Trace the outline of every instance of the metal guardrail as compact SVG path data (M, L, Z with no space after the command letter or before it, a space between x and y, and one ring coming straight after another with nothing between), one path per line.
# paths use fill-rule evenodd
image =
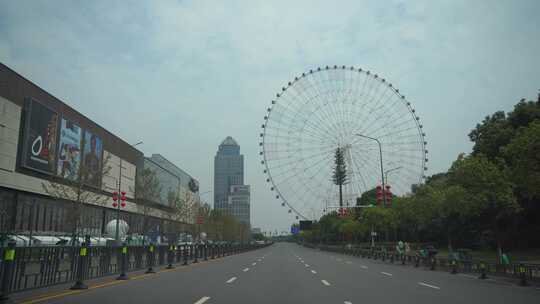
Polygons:
M213 259L265 247L271 244L258 245L254 244L237 245L228 244L212 245L195 245L169 246L165 245L100 247L82 246L50 247L8 247L0 248L0 303L11 293L54 285L96 278L122 273L125 277L125 272L146 269L150 272L154 266L168 265L168 268L173 268L172 264L179 263L186 265L190 263L196 263L200 260Z
M425 267L431 270L443 270L454 274L459 272L466 273L474 273L479 275L479 278L484 279L489 275L505 277L519 280L520 285L527 285L529 281L540 282L540 264L517 263L506 265L481 261L463 261L445 258L427 257L423 257L416 255L399 254L395 252L389 252L363 249L361 248L355 248L324 246L318 246L311 244L302 244L310 248L317 248L321 250L368 258L385 262L408 265L415 267Z

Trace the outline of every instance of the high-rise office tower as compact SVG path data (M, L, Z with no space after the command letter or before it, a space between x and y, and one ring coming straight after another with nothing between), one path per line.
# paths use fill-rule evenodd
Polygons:
M236 186L244 186L244 159L242 154L240 154L240 145L231 137L229 136L220 144L214 160L214 209L223 210L234 216L239 220L249 223L249 186L245 187L233 187Z

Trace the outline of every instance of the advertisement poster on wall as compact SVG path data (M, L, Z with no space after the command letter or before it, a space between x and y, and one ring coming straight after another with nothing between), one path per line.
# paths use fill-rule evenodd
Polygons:
M81 155L81 150L82 130L79 126L68 120L62 118L61 120L58 157L57 168L57 175L66 179L73 181L78 180Z
M22 165L27 168L48 174L55 174L55 163L57 142L58 120L58 114L54 111L32 99L29 99L26 104L27 108L25 135L22 160Z
M103 151L102 139L86 130L85 130L84 134L83 155L83 172L84 182L89 185L99 188L101 180L101 166Z

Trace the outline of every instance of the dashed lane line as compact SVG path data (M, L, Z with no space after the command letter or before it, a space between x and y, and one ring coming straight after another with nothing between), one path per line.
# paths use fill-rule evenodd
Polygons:
M462 276L475 279L478 278L476 276L465 274L459 274Z
M345 262L348 264L352 264L352 262L350 261Z
M255 262L251 264L253 265L251 266L254 266L258 263Z
M327 286L330 286L330 283L329 282L325 280L321 280L322 283Z
M364 265L361 265L361 268L366 269L368 269L368 267Z
M344 304L352 304L352 302L348 301L344 301Z
M388 276L393 276L391 273L383 272L380 273Z
M249 268L245 268L244 267L243 272L245 272L249 271Z
M231 278L225 282L229 284L233 282L238 278L235 277L233 277Z
M310 271L314 274L316 274L318 273L314 270L312 270Z
M418 284L423 286L435 289L440 289L440 287L433 285L428 284L423 282L418 282Z
M202 304L206 302L206 301L210 299L210 297L205 296L203 297L193 304Z
M310 265L309 264L305 264L305 267L310 267Z

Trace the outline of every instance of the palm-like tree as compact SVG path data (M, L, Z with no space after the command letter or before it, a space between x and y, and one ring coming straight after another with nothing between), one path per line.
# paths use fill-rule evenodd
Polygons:
M334 164L334 168L333 173L332 180L334 184L339 186L339 204L341 208L343 205L342 186L348 183L347 170L344 158L344 153L343 148L339 147L335 150Z

